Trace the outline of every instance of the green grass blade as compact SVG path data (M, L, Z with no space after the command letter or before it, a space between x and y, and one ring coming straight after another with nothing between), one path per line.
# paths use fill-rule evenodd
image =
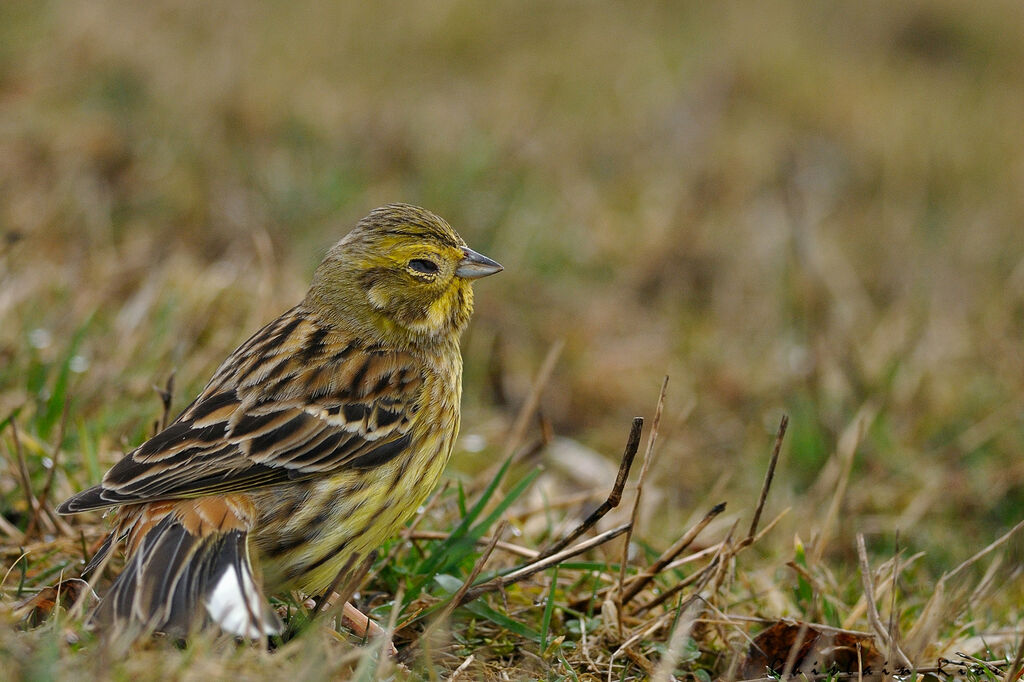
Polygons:
M552 571L551 583L547 600L542 618L541 631L540 652L543 657L547 649L548 641L548 637L550 630L550 625L555 603L555 599L558 576L558 566L556 565Z

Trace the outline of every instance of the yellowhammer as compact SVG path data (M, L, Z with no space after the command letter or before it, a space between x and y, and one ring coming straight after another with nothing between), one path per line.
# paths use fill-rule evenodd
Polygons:
M325 591L344 566L352 566L395 533L434 488L448 460L459 428L462 366L458 340L473 310L472 280L499 272L501 265L471 250L445 221L423 208L395 203L373 211L327 253L304 300L252 336L227 358L199 396L167 428L128 454L106 473L101 484L66 500L57 510L64 515L118 505L117 526L85 571L94 570L115 545L126 542L126 566L98 606L93 619L119 633L167 632L181 636L212 620L227 632L254 638L279 632L282 625L262 594L296 589L312 596Z

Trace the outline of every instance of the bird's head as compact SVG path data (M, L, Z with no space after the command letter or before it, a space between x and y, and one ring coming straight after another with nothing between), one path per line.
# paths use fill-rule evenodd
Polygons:
M467 324L473 308L472 280L502 271L498 263L468 248L462 238L441 218L427 210L407 204L392 204L374 210L329 251L315 273L307 302L327 315L357 326L383 341L401 345L426 343L458 337Z

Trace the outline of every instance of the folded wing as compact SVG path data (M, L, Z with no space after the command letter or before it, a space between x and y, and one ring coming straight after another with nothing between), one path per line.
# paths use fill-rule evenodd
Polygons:
M368 468L381 465L403 452L410 445L410 429L418 411L424 378L422 368L411 354L385 350L327 330L299 307L262 329L230 356L197 399L172 424L126 456L106 473L102 483L69 499L57 509L64 514L121 504L192 497L241 491L292 480L316 477L347 467Z

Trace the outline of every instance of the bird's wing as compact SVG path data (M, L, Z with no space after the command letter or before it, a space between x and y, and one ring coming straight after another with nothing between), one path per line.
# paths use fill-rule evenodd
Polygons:
M198 398L173 423L126 456L105 474L102 484L70 498L57 509L64 514L121 504L236 492L290 480L308 478L344 468L370 468L388 461L407 448L424 381L422 365L408 353L384 350L329 329L299 307L266 326L228 358Z

